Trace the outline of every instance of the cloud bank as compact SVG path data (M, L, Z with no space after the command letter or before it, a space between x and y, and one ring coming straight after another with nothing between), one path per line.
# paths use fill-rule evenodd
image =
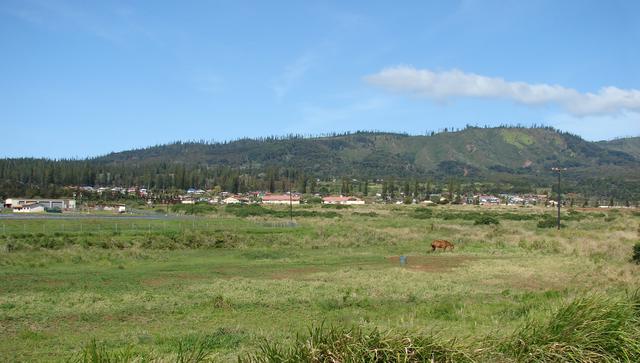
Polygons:
M510 82L500 78L483 76L458 70L436 72L426 69L422 70L407 66L398 66L384 69L378 73L364 77L366 81L371 84L395 92L406 93L439 101L457 97L494 98L511 100L518 103L534 106L558 105L574 116L609 115L620 113L625 111L640 112L640 90L632 89L627 90L609 86L601 88L597 93L583 93L573 89L557 85L541 84L531 84L523 82Z

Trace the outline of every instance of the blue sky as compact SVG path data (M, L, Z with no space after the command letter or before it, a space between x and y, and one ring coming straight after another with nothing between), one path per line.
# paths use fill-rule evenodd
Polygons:
M179 140L221 140L293 133L312 134L352 130L383 130L416 133L471 124L485 125L542 123L578 134L591 141L640 134L640 1L410 1L398 3L370 1L251 1L109 1L1 0L0 5L0 124L3 140L0 156L84 157Z

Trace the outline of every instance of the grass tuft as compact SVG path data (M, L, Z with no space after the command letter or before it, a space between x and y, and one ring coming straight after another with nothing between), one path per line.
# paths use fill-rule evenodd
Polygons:
M322 325L311 329L306 336L297 336L293 345L285 346L267 341L261 343L257 352L239 358L239 362L371 362L468 362L473 361L469 355L459 347L455 340L446 340L434 335L413 335L391 331L382 331L375 329L368 331L358 328L331 327L326 328Z
M122 363L131 362L135 360L141 360L145 358L135 354L131 346L128 346L123 349L109 349L106 344L102 342L99 342L94 338L82 348L80 352L75 355L68 360L69 363Z
M510 357L519 362L617 362L621 361L634 362L640 361L640 315L638 311L638 295L634 294L627 300L610 298L602 295L595 295L578 298L560 308L546 321L531 320L511 335L496 345L498 352Z

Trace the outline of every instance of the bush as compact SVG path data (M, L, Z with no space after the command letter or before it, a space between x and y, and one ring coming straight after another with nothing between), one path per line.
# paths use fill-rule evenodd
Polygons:
M545 218L537 222L537 228L553 228L557 226L557 221L553 219L549 218Z
M304 202L308 204L320 204L322 203L322 199L321 197L311 196L310 197L306 197L304 198Z
M419 219L429 219L433 217L433 213L432 209L426 208L418 208L413 211L413 212L411 216L414 218Z
M263 216L272 216L278 218L287 218L291 215L294 217L315 217L332 218L339 217L338 213L334 211L321 212L305 210L293 210L290 215L290 210L276 210L265 208L259 205L228 205L225 209L226 212L233 214L238 217ZM334 207L350 207L348 206L343 206L337 205ZM344 208L336 208L340 210Z
M632 261L636 263L636 264L640 264L640 241L633 246L633 250Z
M337 209L339 210L344 209L348 209L352 207L350 205L338 204L324 204L323 203L322 208L333 209Z
M482 215L476 219L474 223L474 225L492 225L490 224L498 225L500 222L496 217L488 215Z
M376 217L379 215L375 212L371 211L369 212L361 212L363 213L357 212L353 212L352 215L354 216L371 217Z
M538 221L537 226L539 228L553 228L557 227L557 217L549 214L545 214L542 219ZM565 225L561 223L560 227L564 229Z
M211 205L207 203L198 203L194 204L176 204L171 207L171 211L175 213L181 213L191 215L200 215L212 213L216 212L217 210L216 206Z
M276 211L269 209L263 208L262 206L253 204L252 205L230 204L225 207L225 211L239 217L260 216L273 214Z

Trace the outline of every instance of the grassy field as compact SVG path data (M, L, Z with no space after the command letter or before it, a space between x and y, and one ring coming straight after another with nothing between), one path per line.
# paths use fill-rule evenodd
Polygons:
M0 220L0 336L0 361L92 361L85 355L155 359L162 361L192 360L236 361L270 345L293 346L319 326L398 332L452 339L464 345L510 336L531 321L543 321L574 300L595 295L625 301L640 284L640 266L630 262L633 246L640 238L640 213L629 210L577 211L566 213L563 230L537 227L554 212L543 208L483 208L470 206L419 208L412 206L363 206L345 209L295 207L295 224L288 223L286 210L223 208L195 217L156 219L101 219L88 217L58 220ZM447 239L457 244L454 251L430 253L432 239ZM400 255L408 256L408 265L400 266Z

